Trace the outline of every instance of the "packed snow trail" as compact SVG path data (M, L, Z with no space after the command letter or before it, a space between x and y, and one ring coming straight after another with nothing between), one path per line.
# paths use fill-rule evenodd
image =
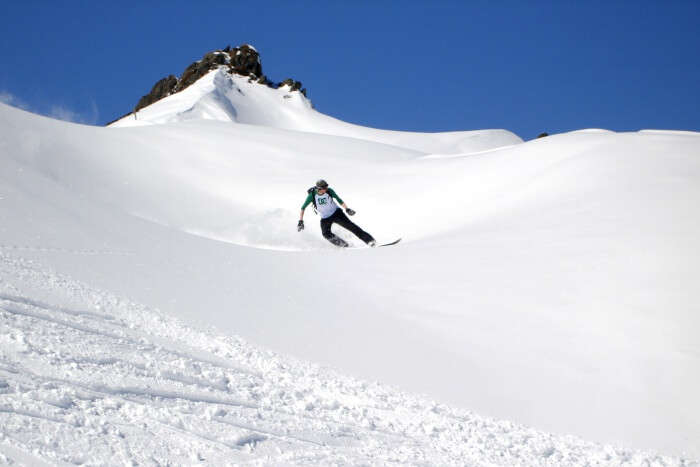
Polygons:
M48 271L36 263L0 251L0 451L0 464L160 465L201 463L211 465L249 464L254 465L308 464L312 465L405 464L458 465L692 465L691 461L586 442L571 436L555 436L512 423L484 418L376 383L357 380L325 368L256 348L239 338L190 327L162 313Z

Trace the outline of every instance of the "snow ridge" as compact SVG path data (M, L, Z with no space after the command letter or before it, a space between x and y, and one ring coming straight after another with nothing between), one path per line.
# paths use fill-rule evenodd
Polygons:
M136 112L111 123L109 128L116 128L170 124L187 121L211 120L327 135L339 136L375 142L428 153L451 154L462 154L487 150L522 143L522 139L508 131L500 129L430 133L420 133L374 129L345 122L321 113L314 109L309 99L289 86L274 88L252 81L247 77L228 73L224 65L210 71L184 90L164 98Z
M508 422L481 417L375 383L361 381L312 364L257 348L240 339L190 327L162 313L54 273L31 261L0 251L0 278L0 294L0 464L80 463L89 465L120 464L180 464L203 463L218 465L243 462L258 465L305 464L355 465L364 463L455 465L695 465L691 461L590 443L570 436L555 436Z

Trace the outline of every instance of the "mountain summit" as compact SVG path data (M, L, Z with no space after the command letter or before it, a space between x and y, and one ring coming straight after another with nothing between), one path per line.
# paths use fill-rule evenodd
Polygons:
M210 120L345 137L380 143L429 154L457 154L472 153L522 143L519 137L508 131L500 129L433 133L420 133L375 129L342 121L315 110L300 82L290 78L278 83L271 82L263 73L259 52L251 45L245 44L236 48L228 47L205 54L202 59L189 65L179 78L171 75L157 82L150 93L141 98L132 112L109 124L110 127L121 127L168 124L197 120Z
M199 60L189 65L178 79L175 75L170 75L156 82L149 93L141 97L130 115L166 97L184 90L204 76L212 70L222 68L228 73L246 77L252 82L256 82L275 89L287 85L291 91L299 91L306 96L306 89L302 89L302 83L291 78L278 83L272 82L263 74L259 51L249 44L244 44L233 49L230 45L223 49L215 50L207 53Z

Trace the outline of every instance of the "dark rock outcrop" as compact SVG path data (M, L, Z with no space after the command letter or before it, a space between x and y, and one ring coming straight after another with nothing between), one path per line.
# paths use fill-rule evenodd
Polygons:
M542 133L537 136L537 138L541 138L549 136L549 134L545 132Z
M302 83L298 81L293 80L292 78L288 78L281 82L279 86L288 86L290 87L292 91L297 91L301 89L302 85Z
M180 92L188 87L212 70L227 65L229 73L250 77L250 82L254 82L274 88L289 86L291 91L299 91L306 97L306 89L302 89L302 83L289 78L278 84L270 81L263 73L259 54L255 48L247 44L234 48L229 45L225 49L209 52L200 60L189 65L178 79L173 74L158 81L153 87L150 93L142 97L134 108L135 112L157 101L174 93Z
M254 75L255 77L259 77L263 76L259 54L254 48L247 44L245 44L240 47L232 49L228 52L230 56L230 71L240 75L247 76Z
M226 64L228 57L223 51L208 52L200 61L192 63L191 65L187 67L181 76L175 89L175 92L181 91L189 86L213 69L217 68L222 65Z
M169 75L169 76L160 80L154 85L149 94L142 96L135 107L134 112L153 103L171 94L178 84L178 79L173 75Z
M279 87L285 86L289 86L291 89L291 91L299 91L305 96L307 96L307 92L306 88L302 88L302 83L291 78L289 78L279 83Z

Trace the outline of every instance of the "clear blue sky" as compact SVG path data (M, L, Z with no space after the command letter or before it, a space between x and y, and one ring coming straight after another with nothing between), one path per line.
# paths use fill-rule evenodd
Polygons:
M198 2L190 1L148 2L44 1L3 1L0 10L4 25L0 33L0 99L33 111L101 125L129 111L157 80L169 74L178 74L209 50L250 42L261 52L263 71L274 82L292 77L303 82L317 110L344 120L368 126L415 131L441 131L492 128L507 128L528 140L543 131L553 133L592 127L621 131L648 128L700 130L700 1L503 1L336 1Z

